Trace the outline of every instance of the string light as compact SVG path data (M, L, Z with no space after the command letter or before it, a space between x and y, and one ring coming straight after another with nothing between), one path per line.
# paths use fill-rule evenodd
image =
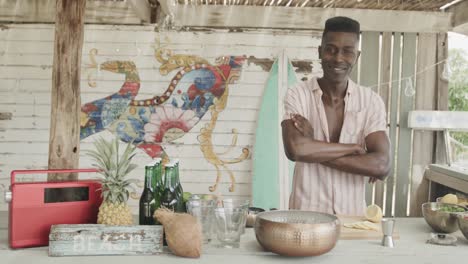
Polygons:
M416 92L414 88L413 82L413 78L417 78L415 77L423 73L440 64L444 63L444 68L442 72L440 77L445 80L448 81L450 78L451 74L451 70L448 61L449 63L448 59L444 59L417 72L414 75L410 76L400 79L396 79L388 82L366 86L367 87L372 88L376 88L384 85L391 84L395 82L403 82L405 95L409 97L414 96Z
M445 62L447 63L444 63L444 67L442 72L442 76L441 76L443 80L448 81L449 81L452 74L452 73L449 63Z
M413 86L413 81L411 77L405 79L405 87L404 92L407 97L411 97L415 95L416 92Z

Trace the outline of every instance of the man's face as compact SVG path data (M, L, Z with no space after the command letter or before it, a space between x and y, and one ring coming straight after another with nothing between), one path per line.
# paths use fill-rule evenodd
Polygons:
M324 78L335 83L347 81L352 70L361 52L358 49L359 41L357 36L355 33L347 32L327 32L322 39L322 44L319 48L319 58L320 58L324 74Z

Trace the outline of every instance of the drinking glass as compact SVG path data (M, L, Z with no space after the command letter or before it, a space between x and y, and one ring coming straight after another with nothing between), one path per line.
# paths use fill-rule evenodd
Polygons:
M194 198L193 200L192 198L186 203L187 211L188 213L195 217L200 224L202 228L202 240L204 244L208 244L212 239L212 233L214 221L215 219L214 210L216 206L216 200L207 200Z
M215 228L218 241L220 247L229 248L238 248L240 245L240 238L242 231L242 227L245 226L245 219L246 209L243 207L219 207L214 209L215 213Z
M248 210L250 201L248 199L234 198L227 198L222 200L220 205L225 208L242 208L244 211L244 216L242 225L241 234L243 234L245 233L245 229L247 218Z

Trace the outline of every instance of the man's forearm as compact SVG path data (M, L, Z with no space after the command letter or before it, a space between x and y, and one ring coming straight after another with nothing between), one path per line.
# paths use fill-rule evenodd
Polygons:
M286 154L288 158L294 161L313 163L319 163L337 159L344 156L360 153L365 153L363 148L355 144L328 143L323 141L316 140L311 137L303 136L294 126L292 120L286 120L282 122L283 134L283 141Z
M361 155L352 155L343 157L333 160L322 163L323 165L347 172L367 176L374 177L382 180L386 177L390 170L390 162L387 155L382 153L375 152Z
M352 155L358 153L359 149L357 145L351 144L330 143L309 138L304 137L300 137L293 141L295 151L294 152L295 161L305 162L310 163L319 163L331 161L344 157L348 155Z

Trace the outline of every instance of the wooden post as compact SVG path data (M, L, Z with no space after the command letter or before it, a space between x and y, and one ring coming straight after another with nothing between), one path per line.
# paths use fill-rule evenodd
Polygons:
M436 132L428 131L423 131L419 130L414 130L413 149L413 159L412 174L410 194L410 216L414 217L422 216L421 205L428 201L429 191L429 181L424 176L425 170L429 164L433 163L433 155L435 136ZM435 110L436 106L437 90L437 71L436 67L430 67L437 62L436 54L437 46L437 34L427 33L419 33L418 50L418 55L417 68L419 72L423 69L428 69L424 72L416 75L416 87L415 110Z
M442 74L444 67L445 62L438 64L436 73L437 79L437 91L436 104L437 110L442 110L440 111L448 110L448 81L442 78ZM440 62L448 58L448 42L447 44L448 34L446 33L439 33L437 36L437 52L436 54L437 62ZM445 140L444 142L443 132L437 132L435 151L435 163L446 164Z
M51 116L49 144L49 158L48 165L49 169L69 169L78 168L79 162L80 126L81 101L80 98L80 78L81 58L84 30L84 17L86 0L56 0L55 32L54 55L52 78L51 107ZM78 178L76 173L74 174L48 174L48 180L70 180Z

